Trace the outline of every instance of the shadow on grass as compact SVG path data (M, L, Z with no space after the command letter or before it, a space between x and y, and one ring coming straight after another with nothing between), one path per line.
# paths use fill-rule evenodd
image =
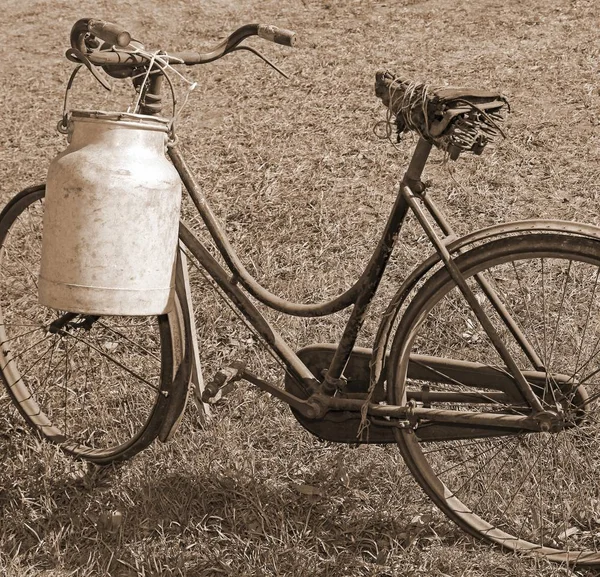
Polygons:
M143 573L154 575L271 575L343 575L342 567L354 567L352 575L387 575L384 567L388 557L412 543L410 518L388 508L377 510L362 491L336 487L329 493L307 494L309 485L299 487L288 478L274 481L270 478L248 476L246 469L222 470L208 465L204 470L168 473L157 468L150 459L142 458L142 472L131 463L99 469L71 465L40 482L40 477L24 479L22 484L14 483L0 492L0 506L7 520L1 533L4 554L27 558L39 568L73 570L100 568L112 575L135 575ZM381 572L372 571L381 565Z

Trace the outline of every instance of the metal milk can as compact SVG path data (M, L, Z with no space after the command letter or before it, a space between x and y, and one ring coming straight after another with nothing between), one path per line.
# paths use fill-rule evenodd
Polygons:
M178 241L178 230L181 196L181 184L178 174L165 156L168 126L167 119L132 114L79 111L72 111L68 124L69 146L53 160L48 171L43 227L41 268L39 276L39 300L41 304L60 310L99 315L154 315L168 312L173 305L174 271Z

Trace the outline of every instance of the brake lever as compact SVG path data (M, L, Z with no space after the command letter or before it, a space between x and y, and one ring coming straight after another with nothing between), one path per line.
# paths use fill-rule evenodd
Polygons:
M241 50L246 50L251 52L263 60L267 64L270 66L284 77L289 80L289 76L278 67L266 57L254 48L244 45L240 45L230 50L230 52Z
M92 74L94 77L106 90L111 91L112 87L107 80L102 77L90 61L85 54L78 50L73 48L71 48L66 51L66 58L71 61L85 66Z

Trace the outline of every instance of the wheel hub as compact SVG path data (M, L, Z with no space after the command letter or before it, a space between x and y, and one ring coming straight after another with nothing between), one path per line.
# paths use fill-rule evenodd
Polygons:
M93 325L100 317L95 315L83 315L83 314L67 312L59 317L48 326L48 332L52 334L57 334L63 331L71 329L81 329L87 332L91 329Z

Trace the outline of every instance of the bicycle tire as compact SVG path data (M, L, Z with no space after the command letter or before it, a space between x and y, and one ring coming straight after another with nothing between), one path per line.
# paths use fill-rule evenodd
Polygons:
M171 313L154 317L91 317L87 315L75 315L60 331L53 333L48 330L50 324L65 313L39 305L37 292L45 185L24 190L13 198L0 214L0 372L10 398L26 421L41 437L59 445L63 451L75 457L100 464L105 464L130 458L149 445L157 436L168 409L176 373L184 357L183 321L178 303Z
M473 276L481 271L541 358L545 377L535 390L545 409L555 409L558 401L564 409L565 427L557 432L520 432L486 437L483 428L469 435L464 426L442 426L423 420L406 429L394 430L401 454L414 478L445 515L470 534L509 549L567 564L592 565L600 564L600 487L596 481L600 463L600 315L600 241L575 235L531 233L495 240L474 248L456 258L457 265L521 370L541 370L516 342ZM489 388L468 386L449 371L434 377L412 376L408 373L411 355L427 355L481 363L505 372L501 359L445 268L441 268L424 283L407 307L394 336L388 368L388 401L394 404L530 415L530 410L517 401L493 399ZM471 402L452 403L435 392L474 394ZM558 374L568 375L570 380L561 380Z

